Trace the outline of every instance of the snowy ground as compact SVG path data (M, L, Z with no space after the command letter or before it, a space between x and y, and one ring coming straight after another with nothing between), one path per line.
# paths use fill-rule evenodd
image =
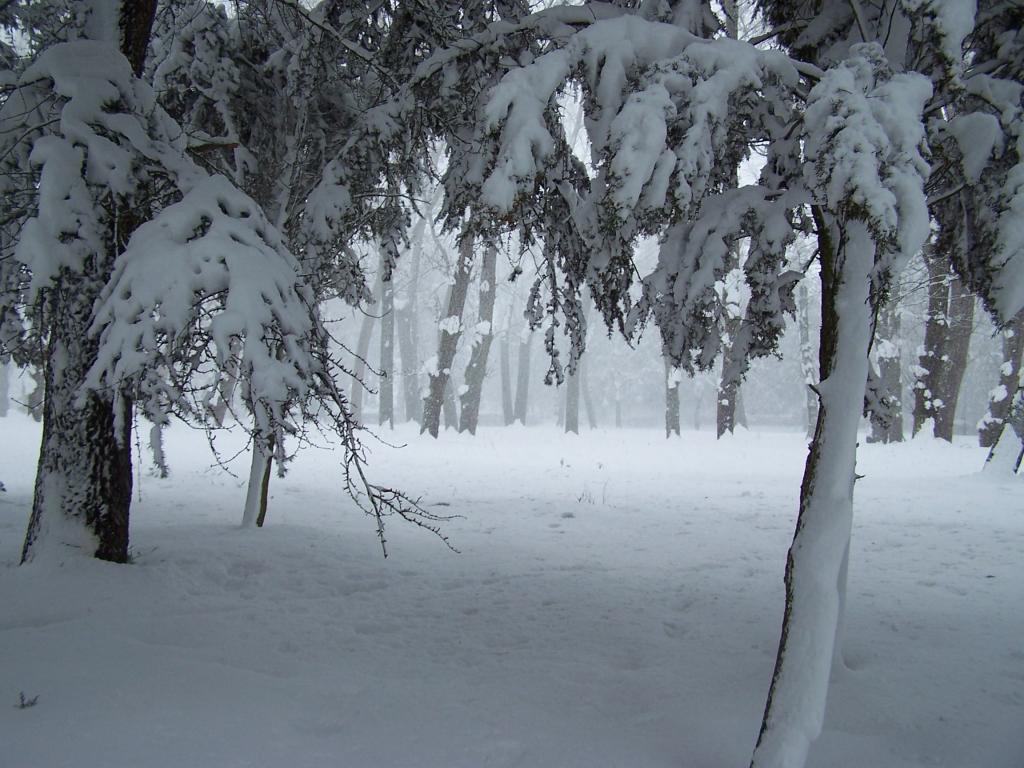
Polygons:
M464 515L444 527L462 554L451 554L435 538L395 522L389 530L391 558L381 559L371 524L337 490L333 458L326 451L303 454L286 480L276 480L266 529L239 531L243 483L211 467L202 436L177 426L168 435L172 479L141 478L133 516L134 565L114 566L72 556L63 567L15 565L27 515L38 436L36 425L17 415L0 423L0 578L0 765L12 768L319 766L350 768L606 767L718 768L748 764L773 664L782 607L782 571L794 521L805 440L797 433L746 434L717 444L707 431L667 442L655 431L598 431L578 440L548 428L483 430L476 439L448 434L436 442L400 429L406 449L374 448L375 475L422 494L435 511ZM812 750L810 765L825 768L930 766L1022 768L1024 748L1024 482L993 482L976 474L984 454L967 443L950 446L928 440L897 447L864 446L861 453L845 647L849 667L833 681L825 733ZM20 692L39 699L31 709L15 707Z

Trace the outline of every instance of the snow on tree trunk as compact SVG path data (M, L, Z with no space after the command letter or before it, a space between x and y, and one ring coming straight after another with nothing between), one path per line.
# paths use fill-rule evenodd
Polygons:
M797 317L800 349L801 372L806 396L807 436L813 436L817 421L818 399L813 389L817 381L815 360L816 356L811 343L810 322L810 303L806 282L801 282L798 288L798 313Z
M900 323L895 301L889 301L879 311L876 325L873 352L876 358L879 378L886 397L888 407L885 414L872 410L870 414L871 430L868 442L880 442L884 443L899 442L903 441L902 408L901 403L902 393L900 351L899 345Z
M1008 421L1003 426L999 437L991 448L983 469L985 473L997 478L1013 475L1019 471L1024 459L1024 440Z
M503 420L505 426L511 425L514 421L513 390L511 378L510 343L512 320L512 313L515 297L513 296L510 303L506 320L506 326L501 336L500 345L500 373Z
M440 330L437 355L428 369L429 382L428 393L423 402L423 419L420 431L425 432L436 438L439 433L441 410L448 395L446 391L449 385L452 367L463 328L462 322L472 269L474 237L467 234L460 241L458 259L452 284L445 304L446 313L439 323ZM446 424L455 425L454 413L446 413Z
M483 385L485 378L490 347L493 339L493 318L496 293L496 269L497 247L489 242L484 253L480 280L479 303L479 320L474 334L475 340L465 375L465 392L461 395L460 432L467 431L475 435L478 422Z
M80 272L62 267L43 292L49 333L43 375L43 429L33 503L22 551L21 563L48 557L60 558L70 548L85 550L100 559L121 563L128 561L129 522L132 482L130 442L132 415L129 399L117 393L82 392L82 386L97 356L99 341L90 334L94 304L98 301L112 271L116 249L122 248L139 222L134 211L119 210L106 217L107 231L101 234L102 244L84 262ZM141 76L156 8L156 0L125 3L114 0L91 0L86 17L85 38L108 42L128 58L134 76ZM66 212L47 211L48 216L67 216ZM48 199L45 204L52 207L57 201Z
M127 402L90 393L78 407L79 390L96 356L98 341L89 337L93 303L89 297L99 298L99 281L75 280L63 291L59 285L48 297L51 336L44 365L45 393L42 411L43 429L32 510L22 552L22 562L61 557L70 548L84 550L100 559L123 563L128 559L128 520L132 486L132 471L130 437L131 418Z
M987 413L978 425L979 442L982 447L992 447L1003 432L1003 427L1009 415L1013 394L1020 380L1022 357L1024 353L1024 312L1020 312L1015 318L1002 332L1002 363L999 370L999 383L989 394Z
M394 375L395 371L394 360L395 323L394 302L394 283L390 276L381 283L380 379L379 392L378 424L382 426L386 424L393 429L394 425ZM384 255L381 259L381 272L384 273Z
M960 280L952 275L948 256L935 249L925 257L929 275L928 304L924 344L916 370L914 417L914 435L928 424L932 425L934 436L952 442L956 404L965 368L970 336L973 326L974 299Z
M253 446L247 491L241 524L243 528L262 527L267 509L269 483L274 455L274 434L255 430L252 437Z
M667 438L673 434L677 436L681 434L680 418L679 373L671 364L666 356L664 362L666 399L665 422L665 429Z
M163 480L169 477L169 469L166 460L163 437L165 425L158 423L153 423L150 429L149 436L149 443L153 465L152 470L155 475Z
M973 318L976 300L959 278L955 278L951 281L950 292L950 305L948 334L938 384L938 397L942 402L942 408L936 410L935 421L935 436L949 442L953 441L956 410L962 383L966 370L970 341L973 328Z
M844 590L844 565L851 533L857 437L868 367L868 352L871 339L870 275L873 267L875 248L866 224L849 220L833 261L822 252L821 376L818 419L803 477L798 521L785 572L786 603L780 644L763 722L751 764L753 768L797 768L804 765L808 749L821 731Z

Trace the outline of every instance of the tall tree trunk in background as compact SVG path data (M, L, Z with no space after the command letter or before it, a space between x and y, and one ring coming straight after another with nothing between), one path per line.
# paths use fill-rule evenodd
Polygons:
M131 445L131 402L124 396L88 392L79 406L82 384L96 357L99 340L88 332L93 318L93 307L108 282L115 258L139 223L136 211L118 211L111 216L102 251L95 254L83 275L62 269L51 286L42 292L49 332L44 369L43 429L32 510L22 551L21 562L31 561L46 549L59 558L65 546L89 550L99 559L122 563L128 560L129 517L132 483ZM136 76L141 76L156 8L156 0L137 0L113 4L107 0L89 21L88 34L117 46L129 61ZM101 29L96 19L117 18L117 29ZM106 16L105 9L116 9L116 16Z
M852 523L852 505L858 428L869 367L868 355L872 332L870 289L875 250L867 225L854 219L841 226L825 212L814 208L822 270L822 322L820 344L819 412L801 486L799 517L785 572L786 602L777 659L758 740L751 764L752 768L804 765L810 744L820 734L844 601L846 568Z
M414 227L411 235L412 251L410 255L410 273L406 295L401 307L396 306L396 328L402 363L402 372L404 415L406 421L420 421L422 417L422 396L420 390L421 361L419 356L417 315L419 278L423 240L426 226L426 219L420 219Z
M947 337L940 375L938 381L938 399L942 404L942 408L936 408L935 427L935 436L949 442L953 441L956 411L961 387L966 370L970 341L973 330L975 298L959 278L953 278L950 287L950 300L949 323L947 330Z
M8 416L9 408L9 363L0 360L0 418Z
M512 304L510 303L506 326L501 335L500 344L500 373L502 406L504 425L508 426L514 422L514 413L511 374L510 351L510 343L512 308Z
M578 363L576 373L567 373L566 384L565 409L564 428L566 433L579 434L580 375L580 369Z
M873 349L876 356L879 379L889 402L888 412L884 415L871 411L871 433L868 438L868 442L890 443L903 441L901 368L899 343L900 323L895 300L891 300L880 309L877 319Z
M1021 374L1022 355L1024 357L1024 312L1020 312L1002 332L1002 353L1003 361L999 370L1000 377L998 385L989 393L988 408L986 415L978 425L979 442L982 447L992 447L999 438L1010 412L1010 408L1016 388L1022 383Z
M527 329L523 333L520 338L518 360L518 370L516 391L513 414L513 420L525 425L528 407L528 398L530 379L531 347L533 332Z
M678 436L681 434L680 419L679 378L667 357L663 357L664 361L666 395L665 428L667 438L674 434Z
M394 382L395 376L394 353L395 326L393 275L381 282L381 322L380 345L380 372L378 425L382 426L386 424L393 429L394 425ZM380 268L383 275L385 265L385 258L382 251Z
M223 426L233 398L238 382L240 344L237 338L233 337L230 342L231 352L225 371L219 372L220 377L217 388L217 401L211 409L211 415L217 426Z
M585 356L579 363L577 374L580 379L580 386L589 428L592 430L597 428L596 412L592 398L589 383L589 379L586 374L587 363Z
M955 411L965 367L973 323L974 299L959 279L950 274L949 258L935 251L926 254L925 259L929 277L928 302L924 343L917 369L917 379L914 386L914 435L931 420L935 437L952 442Z
M423 403L423 419L420 432L429 432L435 439L439 433L441 411L446 397L446 389L449 385L452 365L457 351L458 341L462 333L462 319L472 271L474 238L468 234L461 238L453 283L449 291L445 315L441 320L436 363L429 373L429 387L428 394ZM457 425L453 414L448 414L445 419L449 425Z
M455 392L450 376L444 388L444 395L442 403L442 410L444 421L444 429L458 429L458 413L456 403Z
M490 348L493 340L493 316L496 294L496 266L497 248L494 243L488 243L484 253L480 279L478 325L474 336L476 340L472 349L470 359L465 374L466 391L461 397L461 406L459 432L467 431L474 435L478 426L479 413Z
M351 393L350 401L353 415L356 420L362 422L362 410L364 393L366 389L365 379L367 364L375 317L370 311L366 310L363 317L357 342L355 357L353 363ZM381 277L378 273L374 293L374 299L382 295L382 282Z
M803 379L806 402L806 413L807 417L806 428L808 437L813 436L816 427L818 406L818 400L813 388L817 385L816 357L811 343L810 322L810 303L807 285L802 280L798 288L797 314L800 350L801 373Z

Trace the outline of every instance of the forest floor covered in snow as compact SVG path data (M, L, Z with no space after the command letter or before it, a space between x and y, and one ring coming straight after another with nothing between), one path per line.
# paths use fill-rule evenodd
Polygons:
M446 433L436 442L404 427L395 433L400 451L371 442L373 477L419 494L430 511L462 516L443 525L459 555L433 537L393 518L388 529L389 559L382 559L373 524L342 494L336 456L321 450L304 451L283 480L274 478L266 528L239 530L245 481L213 466L202 434L176 425L166 435L171 478L139 477L133 513L133 565L118 567L71 554L63 565L16 566L31 496L39 427L21 415L0 424L0 632L0 764L12 768L226 768L233 767L452 768L493 766L551 768L718 768L748 765L771 675L783 606L782 576L793 528L806 441L798 432L749 432L717 443L710 432L690 432L670 442L655 430L611 430L564 437L554 427L482 429L476 438ZM847 667L833 678L824 733L812 749L809 765L821 768L1021 768L1024 758L1024 478L997 481L977 474L985 453L966 440L953 446L926 439L895 446L861 446L844 647ZM22 693L37 704L16 707ZM232 466L244 476L244 455Z

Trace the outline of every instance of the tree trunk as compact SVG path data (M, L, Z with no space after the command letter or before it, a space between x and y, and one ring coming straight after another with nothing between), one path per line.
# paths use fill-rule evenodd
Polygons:
M365 380L367 363L375 316L367 310L363 317L358 338L355 359L353 363L352 379L351 406L353 415L356 421L362 421L363 396L366 389ZM379 274L375 288L375 297L382 295L382 281Z
M1024 312L1020 312L1002 333L1002 343L1003 361L1000 367L1000 377L998 386L990 392L987 413L978 426L980 446L985 447L993 447L1003 431L1003 426L1008 418L1013 395L1021 380L1021 366L1024 353Z
M211 410L212 417L217 426L223 426L233 398L238 382L238 370L240 345L237 339L233 337L230 342L231 353L226 370L220 372L220 379L217 386L218 400Z
M518 421L525 426L527 416L530 375L531 344L533 336L532 331L525 330L520 340L519 348L517 384L513 416L513 421Z
M429 373L429 385L428 394L423 403L423 419L420 432L429 432L436 439L439 431L441 410L448 395L446 391L449 385L452 367L462 332L462 319L472 270L474 238L466 233L460 241L454 281L448 294L445 316L441 320L436 363ZM457 424L454 413L448 411L445 422L453 426ZM454 399L449 410L454 411Z
M43 407L45 396L45 382L44 369L38 366L32 365L29 373L33 386L31 390L27 395L25 402L25 411L37 422L42 421L43 413Z
M589 385L589 378L585 375L586 365L586 358L580 360L577 374L580 378L580 385L586 414L588 422L588 427L592 430L597 428L596 412L593 402Z
M876 356L880 382L888 401L889 408L885 414L871 412L871 432L867 442L891 443L903 441L902 410L901 400L902 395L901 371L899 342L900 324L895 301L889 301L878 313L873 350Z
M0 418L8 416L9 408L9 363L0 359Z
M799 517L785 572L786 603L776 664L757 745L751 763L754 768L787 768L804 765L809 747L821 732L845 589L846 558L850 539L858 428L868 373L868 355L871 337L870 275L874 264L874 245L867 227L860 221L848 221L843 230L826 222L826 214L816 209L822 269L822 319L820 355L819 413L801 487Z
M152 471L158 478L165 479L169 477L169 468L167 464L164 449L164 442L163 438L165 425L158 423L153 423L150 429L149 442L153 465Z
M740 382L740 378L736 373L738 362L733 357L735 349L734 341L739 332L742 319L741 315L729 319L727 323L727 333L728 341L723 359L722 372L717 394L716 407L716 423L717 437L721 438L726 432L733 433L737 424L737 416Z
M955 417L960 390L966 369L970 340L973 329L973 317L976 300L959 278L953 278L950 287L950 301L949 322L938 383L937 403L941 403L941 407L935 408L935 436L949 442L953 441Z
M496 295L496 265L497 247L489 242L484 253L480 282L479 301L479 321L475 335L476 339L465 375L466 392L461 396L461 418L459 432L466 431L475 434L478 423L480 405L488 358L493 336L493 313Z
M275 433L265 434L257 430L253 435L253 452L242 522L242 528L262 527L264 523L268 504L269 484L275 449Z
M405 420L420 422L422 417L422 396L420 390L420 378L421 364L418 345L417 302L423 236L426 223L426 219L421 219L413 229L412 237L411 270L405 300L401 309L396 309L396 328L401 355L404 409Z
M564 428L566 433L579 434L580 373L578 365L575 373L567 373L567 384L565 401L565 407Z
M514 413L512 389L510 355L510 343L512 308L510 304L506 327L501 336L500 349L500 370L503 416L505 426L511 425L514 421Z
M1009 421L1002 425L1001 433L992 446L982 471L997 477L1011 476L1019 472L1024 458L1024 440Z
M798 326L800 349L800 361L806 399L806 432L809 437L813 436L816 427L818 406L818 400L814 390L817 380L814 351L811 342L810 325L810 301L807 287L805 282L801 281L798 290Z
M59 559L66 547L89 550L99 559L122 563L128 560L132 468L130 451L131 403L126 397L105 393L81 393L81 386L96 357L99 340L89 334L94 305L110 277L114 259L139 223L134 210L115 214L110 219L103 252L94 254L84 275L62 271L43 293L49 332L44 369L43 429L32 510L23 547L21 562L34 560L46 551ZM141 76L156 8L156 0L137 0L104 6L118 10L114 18L95 10L87 22L88 36L112 42L127 57L136 76ZM117 29L102 27L102 21L117 18Z
M664 361L666 392L665 430L667 439L673 434L681 435L680 422L679 380L675 370L666 356Z
M393 429L394 425L394 350L395 328L394 299L394 284L390 276L387 280L383 280L381 286L381 322L380 345L380 372L378 424L382 426L386 424ZM385 267L383 252L380 266L382 275Z
M970 337L973 326L974 298L958 278L952 277L948 258L934 250L925 257L929 278L928 304L924 345L917 369L917 380L914 386L914 435L930 421L933 426L934 436L951 442L957 401L965 369Z

